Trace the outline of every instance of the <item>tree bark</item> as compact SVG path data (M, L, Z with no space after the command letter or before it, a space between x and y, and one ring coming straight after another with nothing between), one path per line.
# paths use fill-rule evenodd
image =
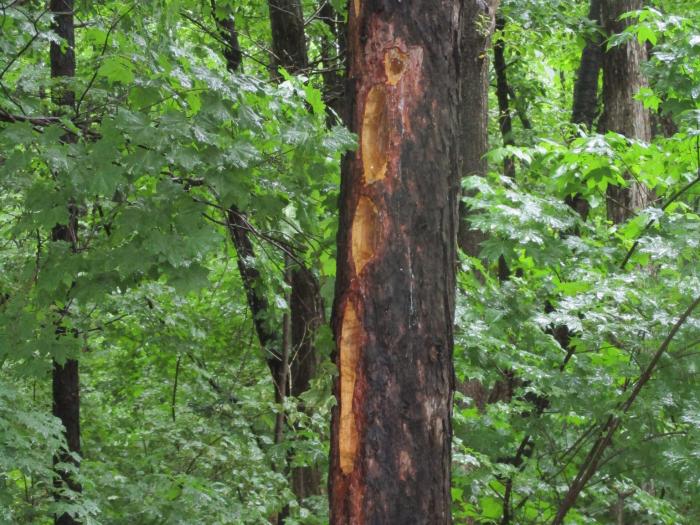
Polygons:
M308 66L308 61L306 49L304 22L301 0L268 0L271 27L272 31L272 47L271 68L274 75L279 75L279 68L283 68L291 74L297 74L303 72Z
M574 88L572 115L572 123L586 125L588 130L592 130L594 121L598 111L598 90L599 76L603 58L603 42L602 35L596 32L589 35L586 39L586 44L583 50ZM601 22L601 0L591 0L588 18L598 26Z
M635 38L612 48L603 54L603 88L604 110L600 125L602 132L614 131L629 138L647 142L651 141L651 130L649 113L640 101L633 99L639 90L648 85L640 67L647 57L646 50ZM633 215L636 210L646 207L652 199L652 194L647 188L636 182L630 181L628 187L608 186L608 217L615 223L623 222ZM623 13L642 8L643 0L602 0L602 22L608 36L620 33L634 21L630 19L618 20Z
M56 455L53 460L57 477L54 487L54 499L61 502L65 497L62 493L62 487L67 487L76 492L80 492L82 488L72 475L60 466L60 464L73 464L76 468L80 465L77 457L81 453L80 438L80 404L79 367L77 359L68 359L65 363L61 364L54 360L52 374L52 396L53 400L52 413L63 423L67 450ZM52 28L62 42L50 42L50 59L51 77L57 79L73 77L75 73L74 4L73 0L50 0L49 10L54 16ZM75 252L77 239L77 209L75 205L69 204L69 224L55 226L52 232L53 241L69 242ZM71 111L75 103L75 94L71 89L59 84L54 89L53 100L66 111ZM75 525L80 523L68 513L55 516L55 525ZM61 138L62 142L72 142L76 139L71 133ZM57 337L65 335L65 329L59 325L56 329Z
M460 64L461 118L460 128L462 135L460 142L462 146L462 162L460 170L463 176L479 175L484 177L487 173L488 165L485 155L488 151L488 111L489 65L488 52L495 21L495 15L499 0L469 0L464 3L460 48L461 60ZM480 246L486 236L480 231L470 229L468 223L468 211L465 206L460 205L459 247L467 254L473 257L478 257Z
M601 33L592 33L587 37L585 46L582 52L581 58L574 87L572 115L572 123L585 126L589 131L593 129L594 122L598 112L598 86L603 57L603 39ZM589 202L579 194L567 196L565 200L566 204L579 213L582 218L586 220L590 211ZM601 0L591 0L588 17L590 21L599 26L601 22Z
M509 101L509 87L506 70L507 66L505 58L505 42L501 34L505 28L505 19L500 15L496 17L496 30L498 34L493 46L494 54L494 63L496 75L496 93L498 102L499 114L499 126L503 141L504 146L514 145L514 141L512 125L512 118ZM512 157L507 156L504 162L504 174L513 179L515 175L515 166Z
M326 25L332 37L322 37L321 48L321 55L324 70L322 76L324 84L324 100L327 106L335 115L329 114L329 125L344 118L344 96L345 92L344 83L345 58L346 52L345 37L346 27L341 17L327 0L321 0L322 4L318 15Z
M340 372L334 388L338 403L333 413L329 483L332 524L450 524L451 409L454 384L452 361L456 239L459 186L459 2L455 0L388 2L381 0L354 0L350 5L348 41L351 128L360 135L360 150L346 157L342 171L338 265L333 325L337 346L335 361Z

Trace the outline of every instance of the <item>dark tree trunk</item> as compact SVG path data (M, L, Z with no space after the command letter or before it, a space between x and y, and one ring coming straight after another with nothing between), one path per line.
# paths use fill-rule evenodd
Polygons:
M212 11L212 15L216 24L219 33L222 39L225 44L222 53L226 61L227 68L230 72L234 72L238 71L242 63L242 54L239 42L238 35L233 18L229 17L218 17L216 10L216 0L210 0Z
M279 68L283 68L293 75L305 70L308 65L305 37L304 21L301 0L268 0L272 35L272 52L271 65L273 73L277 75Z
M338 266L333 324L337 347L335 359L340 373L334 389L339 403L333 413L329 483L332 524L450 524L451 407L454 381L452 364L457 212L459 189L459 3L455 0L388 2L381 0L354 0L350 5L348 41L350 77L351 128L359 134L360 149L345 158L341 186Z
M634 39L630 40L603 53L603 90L604 110L600 125L602 132L613 131L619 133L629 138L647 142L651 140L650 113L644 108L642 103L634 98L641 88L647 85L641 69L642 64L647 58L646 49ZM630 181L628 187L609 186L608 191L608 217L615 223L623 222L633 215L635 211L648 205L653 197L650 191L641 184ZM631 19L619 20L620 15L626 12L641 9L643 5L642 0L602 0L602 21L607 35L618 34L635 21Z
M594 33L587 37L585 46L583 50L574 88L572 116L572 123L584 125L588 130L593 130L593 126L598 110L598 86L603 57L603 39L601 33ZM589 213L590 205L579 193L566 198L566 203L580 214L585 221ZM598 26L601 22L601 0L591 0L588 18Z
M260 287L260 274L258 270L250 261L254 261L255 253L249 235L249 227L245 216L232 207L228 210L227 217L228 230L237 254L237 264L246 294L247 302L252 314L254 325L259 342L266 354L265 357L275 383L276 397L279 401L284 385L279 384L278 379L283 368L281 342L275 333L270 329L266 318L269 314L270 310L266 296Z
M291 296L290 307L292 339L292 354L290 362L290 379L291 389L286 393L297 397L309 389L311 379L315 378L318 362L318 355L314 345L314 338L317 330L323 320L323 307L318 283L313 273L298 263L291 268ZM292 74L304 72L308 67L303 12L300 0L268 0L271 19L272 47L276 58L273 64L277 67L283 67ZM291 475L292 488L299 502L306 497L320 493L321 471L316 467L292 468ZM323 80L336 84L336 90L340 81L327 75ZM332 9L327 9L325 15L334 16ZM285 517L286 513L282 513L281 519ZM333 61L330 55L327 59Z
M290 388L291 395L298 398L302 394L309 390L311 381L316 377L319 359L314 343L316 332L324 320L323 306L317 279L309 270L298 266L291 271L291 291L290 304L292 356L290 362L291 369ZM292 490L299 501L310 496L319 494L321 485L321 470L316 467L293 467L291 473ZM302 405L300 409L305 410Z
M494 54L494 64L496 75L496 92L499 110L499 126L503 141L504 146L514 145L514 141L512 125L512 118L509 101L509 87L506 70L507 66L505 58L505 42L501 34L505 28L505 19L501 16L496 16L496 30L498 34L493 46ZM515 175L515 166L512 157L508 156L504 162L504 174L512 179Z
M585 125L587 129L592 130L594 121L598 111L598 90L599 76L603 58L603 42L602 35L597 32L589 35L586 40L586 44L583 50L574 88L572 118L572 123ZM601 0L591 0L588 18L598 26L601 22Z
M488 111L489 67L488 52L493 31L498 0L469 0L464 3L462 23L460 49L461 58L460 62L461 118L460 128L462 135L460 142L462 146L462 154L461 175L466 176L476 175L485 176L488 168L485 156L488 151ZM482 232L470 229L468 223L468 210L461 205L460 213L459 246L467 254L474 257L478 256L480 244L486 239Z
M323 309L318 282L312 272L297 263L291 264L289 282L291 287L290 298L290 320L291 352L287 353L280 349L281 342L265 322L265 316L270 312L268 301L259 287L260 273L252 263L255 254L248 232L247 217L233 207L228 214L229 231L238 255L237 262L247 296L248 303L254 316L256 329L260 343L267 352L267 360L275 385L275 400L281 404L289 394L298 397L309 388L311 379L315 376L318 363L318 355L314 346L314 339L317 329L323 321ZM287 57L288 61L277 64L293 73L299 72L306 68L307 62L303 29L303 19L300 4L293 1L270 1L270 10L272 23L273 47L277 56ZM298 467L291 470L291 483L293 491L299 500L319 493L321 474L317 467ZM240 49L234 22L230 19L225 27L217 18L218 27L226 36L225 41L229 43L224 53L229 71L235 72L240 65ZM301 36L291 38L292 28L301 28ZM283 430L284 418L278 426L276 434ZM286 508L278 518L282 521L287 513ZM299 46L295 49L287 48L288 44ZM284 30L278 31L281 24Z
M332 36L331 38L324 37L321 46L322 61L324 70L322 75L324 84L324 99L327 106L342 120L344 113L344 77L346 48L345 43L345 37L346 27L340 16L326 0L321 0L323 4L320 9L318 16L323 20ZM328 123L333 124L337 119L332 118Z
M79 464L77 457L81 452L80 439L80 406L79 367L77 359L69 359L64 363L53 362L52 380L53 414L63 423L68 452L60 453L53 458L56 475L54 498L58 501L63 500L62 487L67 487L76 492L82 491L80 484L59 464L73 464L77 468ZM62 41L50 43L50 57L51 77L57 79L73 77L75 75L74 30L73 0L50 0L49 9L54 16L52 28ZM77 239L77 208L73 205L69 205L69 224L55 226L52 233L52 240L69 242L75 252ZM54 88L53 98L58 105L64 107L63 112L72 111L75 101L74 92L64 85L59 85ZM55 525L75 525L80 522L65 513L55 517ZM60 139L64 142L72 142L76 138L70 134ZM60 326L56 327L57 338L65 334L65 329Z

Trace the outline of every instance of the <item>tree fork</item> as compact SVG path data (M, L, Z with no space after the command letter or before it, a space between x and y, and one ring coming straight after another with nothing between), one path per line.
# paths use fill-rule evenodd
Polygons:
M332 524L406 523L439 525L451 523L450 470L451 412L454 377L452 365L455 263L459 186L459 43L460 3L454 0L391 2L379 0L353 0L349 10L349 110L351 128L359 134L360 149L345 158L342 173L336 292L333 319L339 377L334 387L338 405L333 412L329 485Z

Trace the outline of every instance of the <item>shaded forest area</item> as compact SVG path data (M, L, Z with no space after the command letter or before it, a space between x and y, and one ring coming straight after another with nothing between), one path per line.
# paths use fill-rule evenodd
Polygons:
M700 8L696 0L402 0L100 0L0 0L0 524L235 524L694 525L700 522Z

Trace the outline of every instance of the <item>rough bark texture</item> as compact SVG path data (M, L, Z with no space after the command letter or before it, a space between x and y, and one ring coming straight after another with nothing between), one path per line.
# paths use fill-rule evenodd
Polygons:
M572 123L584 125L589 131L593 129L595 119L598 113L598 86L603 57L603 39L601 34L593 33L587 37L586 44L582 52L581 59L574 87L572 117ZM590 208L589 203L581 196L577 194L566 198L566 203L580 214L585 220L589 214ZM591 0L588 18L598 26L601 22L601 0Z
M459 186L459 1L451 0L389 2L385 0L354 0L349 7L350 127L359 134L360 149L345 158L341 187L338 265L333 323L337 345L336 360L340 374L334 390L339 403L333 414L329 484L332 524L450 524L451 407L454 381L452 365L456 235Z
M645 110L642 103L634 98L641 88L647 85L640 67L647 57L646 49L638 43L636 39L632 39L605 52L603 56L603 88L604 110L600 125L602 132L612 131L622 134L629 138L647 142L651 140L651 130L649 111ZM623 222L633 215L635 210L646 207L649 203L652 197L648 189L635 182L630 182L627 188L612 186L608 187L608 217L615 223ZM602 21L607 35L619 34L634 21L630 19L619 21L619 16L628 11L641 9L643 4L642 0L602 0Z
M52 413L63 423L68 452L58 454L53 460L57 476L54 496L57 501L63 500L62 487L69 487L72 491L81 492L81 487L68 472L58 466L60 463L80 465L72 454L79 455L81 451L80 440L80 397L78 360L70 359L63 364L53 361L52 380ZM75 76L74 29L73 0L51 0L49 8L54 15L52 28L63 42L50 42L50 59L51 77L57 79ZM69 222L65 225L57 225L52 232L52 240L68 242L75 252L77 237L77 208L73 205L69 205ZM53 96L54 100L59 106L64 106L66 111L71 111L75 102L74 92L64 86L56 86ZM75 525L79 523L76 519L65 513L54 517L56 525ZM65 333L65 329L57 325L56 332L59 337ZM69 135L62 138L64 142L74 141L76 137Z
M572 123L585 125L589 130L593 130L593 124L598 111L598 90L599 76L603 58L603 42L602 35L596 32L587 37L585 46L583 50L574 88L572 118ZM601 0L591 0L588 18L598 26L601 22Z
M274 72L277 72L280 67L285 69L292 74L298 73L307 68L308 64L306 49L303 12L300 0L268 0L272 33L272 61L271 65Z
M462 163L460 169L462 176L480 175L485 177L488 167L485 157L488 150L488 107L489 67L488 52L493 31L498 0L469 0L464 3L461 34L460 51L461 58L460 62L461 120L460 125L462 136L460 140L462 147ZM481 231L471 230L468 226L468 210L461 205L460 214L459 247L467 254L474 257L478 256L480 243L485 240L485 236Z

